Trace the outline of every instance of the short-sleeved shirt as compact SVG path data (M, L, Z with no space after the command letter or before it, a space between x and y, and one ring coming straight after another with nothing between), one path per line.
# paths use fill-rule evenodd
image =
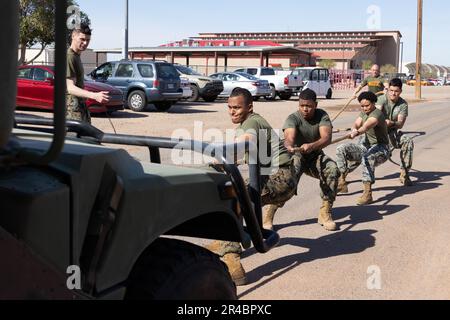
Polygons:
M365 133L366 138L366 142L371 146L378 144L389 144L388 132L387 130L386 119L383 114L380 110L375 108L369 115L363 112L359 113L363 121L363 125L369 118L375 118L378 120L378 124L373 128L372 128Z
M382 107L382 111L386 119L393 121L398 121L399 114L406 118L408 115L408 104L404 99L400 97L398 101L395 103L391 101L387 95L383 95L378 98L377 105L381 106Z
M375 93L375 94L381 91L384 91L385 89L384 83L382 78L380 77L382 76L374 77L371 76L367 77L362 81L361 86L363 87L367 85L369 89L369 91Z
M268 168L272 166L273 167L284 166L290 164L291 160L291 156L284 145L284 140L280 139L279 137L267 121L263 117L256 113L252 113L246 120L237 127L236 132L236 136L238 137L244 134L251 134L256 135L257 139L258 156L262 167ZM245 159L248 161L248 154Z
M80 55L75 52L70 48L69 48L67 52L67 63L66 78L67 78L75 79L74 82L76 86L82 89L84 88L84 69L81 60ZM67 94L68 98L70 98L74 96ZM85 99L77 98L80 100L84 100Z
M296 134L294 143L298 148L304 144L311 143L318 141L321 137L319 127L326 126L332 128L332 124L329 116L324 110L320 109L316 109L314 116L311 120L306 120L300 112L298 111L290 115L285 122L282 130L291 129L296 129ZM321 153L321 150L317 150L306 156L312 158L316 156Z

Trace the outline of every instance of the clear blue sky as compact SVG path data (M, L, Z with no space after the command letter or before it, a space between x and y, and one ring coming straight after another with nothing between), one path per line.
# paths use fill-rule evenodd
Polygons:
M129 0L129 46L155 46L196 35L202 32L212 32L315 31L345 31L374 30L367 27L372 15L367 12L370 6L378 6L380 10L379 21L380 30L398 30L403 34L404 50L404 62L415 61L415 53L417 5L417 0L345 0L337 1L323 0L315 2L296 0L190 0ZM443 0L424 0L423 57L423 62L450 66L450 2ZM117 48L123 45L124 0L76 0L82 10L89 15L94 31L90 48Z

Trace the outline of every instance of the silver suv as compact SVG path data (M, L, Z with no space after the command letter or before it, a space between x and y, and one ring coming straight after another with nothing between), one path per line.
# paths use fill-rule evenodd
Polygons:
M217 98L220 93L224 90L223 82L218 79L214 79L210 77L204 76L190 68L182 65L175 64L174 66L181 76L188 79L190 83L192 92L192 96L187 101L197 101L200 97L207 102L214 102Z
M123 60L104 63L89 74L94 81L103 82L114 86L122 90L126 99L128 107L134 111L143 111L149 103L154 104L157 110L162 111L167 111L174 103L182 98L183 91L180 85L180 78L178 73L172 64L161 61Z

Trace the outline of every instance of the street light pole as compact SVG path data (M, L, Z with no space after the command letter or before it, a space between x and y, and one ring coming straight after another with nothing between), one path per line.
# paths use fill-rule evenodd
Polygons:
M125 0L125 19L124 38L124 46L122 51L123 55L123 59L128 60L128 0Z
M418 10L417 23L417 39L416 66L416 74L415 95L416 99L420 99L422 98L421 93L421 75L420 70L421 72L422 56L422 34L423 12L423 0L418 0L418 7L417 12Z
M403 71L403 57L404 43L402 42L400 42L401 49L400 58L400 62L399 73L402 73Z

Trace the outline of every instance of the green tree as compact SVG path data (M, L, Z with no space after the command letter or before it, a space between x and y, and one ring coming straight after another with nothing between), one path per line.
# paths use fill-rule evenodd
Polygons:
M370 70L373 65L373 62L372 61L368 59L369 60L363 60L362 63L362 69L366 71Z
M334 60L330 59L324 59L319 62L319 66L324 68L331 69L335 67L336 66L336 62Z
M387 64L382 66L381 65L380 72L382 74L386 74L386 73L390 74L395 73L397 72L397 68L391 64Z
M31 63L39 56L46 47L54 42L54 19L55 11L54 0L20 0L19 13L20 24L19 37L19 47L20 51L18 65ZM26 61L25 55L27 48L30 48L36 45L40 45L40 50L38 54L30 60ZM81 21L90 24L90 21L86 13L80 12ZM67 5L77 5L75 1L69 0Z

